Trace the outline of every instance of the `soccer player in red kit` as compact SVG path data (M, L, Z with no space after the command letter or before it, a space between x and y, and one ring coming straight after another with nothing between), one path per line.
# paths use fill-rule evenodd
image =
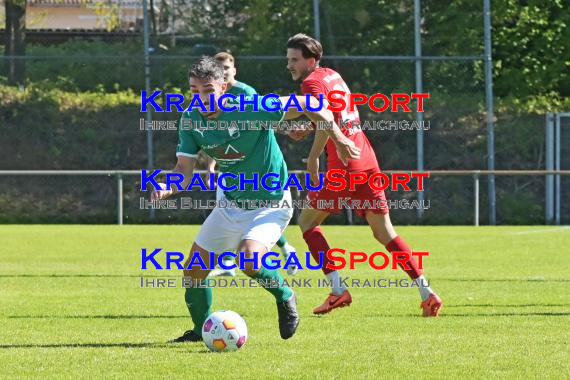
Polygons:
M313 209L303 209L298 220L304 238L314 259L321 263L319 252L323 252L322 259L322 270L333 285L332 291L323 304L312 310L316 314L325 314L336 308L350 305L352 301L350 293L341 285L339 272L325 267L329 261L325 253L330 249L320 226L332 212L338 212L338 209L318 210L316 200L332 201L336 205L340 197L360 200L362 205L366 199L372 204L386 200L384 191L375 190L366 183L357 185L354 191L345 190L335 191L326 189L327 182L326 176L321 190L309 192L308 197ZM325 107L327 94L334 90L344 91L347 95L351 93L342 77L332 69L319 67L319 62L324 52L320 42L304 34L297 34L287 41L287 68L295 81L302 80L301 89L304 94L310 94L317 98L322 94ZM334 143L330 142L325 131L317 129L311 151L308 158L307 167L313 179L317 178L320 154L326 145L327 159L327 169L341 169L346 171L346 179L348 184L348 173L353 172L365 173L368 177L381 171L373 149L364 133L358 128L343 128L343 132L361 150L359 159L349 161L345 166L338 157ZM407 252L411 254L411 249L402 238L398 236L390 220L388 207L383 208L355 209L356 213L366 219L372 230L374 238L390 252ZM441 299L430 287L412 256L406 263L409 269L404 269L410 278L416 281L422 301L420 306L424 316L437 316L442 305ZM334 113L335 120L340 127L342 120L346 126L353 121L359 121L358 110L352 112L345 110ZM290 136L296 140L301 139L312 131L306 130L291 131Z

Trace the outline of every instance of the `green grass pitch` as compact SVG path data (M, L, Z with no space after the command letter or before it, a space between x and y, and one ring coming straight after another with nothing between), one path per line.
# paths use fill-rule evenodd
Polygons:
M74 378L249 378L253 379L280 378L570 378L570 229L557 227L400 227L398 231L414 249L431 251L424 264L427 277L445 302L440 318L427 319L420 317L418 289L392 288L351 289L354 305L321 317L313 316L310 310L324 300L326 289L297 289L301 322L296 335L286 342L279 338L275 303L270 293L258 288L214 289L214 310L229 309L241 313L248 323L249 341L240 352L218 354L208 352L203 343L171 344L164 343L191 327L181 289L141 289L139 276L179 276L179 271L140 271L141 247L187 252L199 226L0 226L0 379L29 377ZM371 253L379 249L367 227L324 226L332 246ZM343 275L358 278L406 278L400 270L375 271L362 264L353 271L344 270ZM301 250L307 248L296 225L286 230L289 241ZM298 277L320 279L321 272L303 271Z

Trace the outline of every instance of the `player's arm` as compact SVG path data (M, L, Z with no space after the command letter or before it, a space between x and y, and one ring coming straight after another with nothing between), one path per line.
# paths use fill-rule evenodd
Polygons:
M175 173L179 173L183 175L184 179L181 183L183 189L186 189L191 182L194 170L195 163L195 159L192 157L182 156L178 156L177 163L175 167L172 171ZM151 196L151 200L165 199L179 192L185 190L178 190L177 186L174 186L170 189L166 189L166 183L158 183L161 189L156 189L152 192Z
M313 157L314 158L319 158L324 149L328 141L329 137L325 130L319 129L315 131L315 137L311 150L309 154L309 158Z
M316 184L318 182L319 162L319 158L329 138L325 130L315 130L315 138L311 150L307 159L307 170L310 174L311 181Z
M284 113L284 119L287 120L298 118L302 115L306 115L309 119L317 125L331 125L332 122L332 128L325 128L323 129L329 138L335 143L340 160L346 165L349 159L360 159L360 149L355 146L354 142L349 139L343 134L334 120L332 112L324 107L318 111L311 111L307 110L306 97L296 96L296 100L300 106L301 110L296 109L296 107L290 107L289 110ZM317 99L310 97L310 104L313 109L320 107ZM280 100L284 105L287 101L287 97L281 97Z
M207 160L206 167L208 173L214 173L215 171L216 161L208 155L206 155Z
M208 173L215 173L215 170L216 162L213 158L206 154L206 169ZM216 186L216 182L214 182L214 189Z
M301 85L301 92L306 95L308 94L318 99L321 94L324 95L327 91L326 87L321 81L317 80L304 80ZM288 131L288 134L290 138L296 141L300 141L304 139L316 129L316 125L311 122L311 127L305 126L302 128L298 128ZM327 103L325 98L323 100L325 109L328 105L328 101Z
M304 127L302 128L294 129L290 130L287 134L289 137L295 141L300 141L307 137L309 134L313 132L313 129L308 127Z
M289 131L288 136L295 141L300 141L307 137L310 134L317 128L315 124L311 122L311 128L307 127L295 129ZM323 99L323 108L329 109L328 108L328 104L329 104L326 99Z
M176 149L177 163L172 172L182 174L183 180L181 183L182 190L178 190L177 185L171 186L171 189L167 189L165 183L158 183L159 188L154 190L151 195L151 200L165 199L177 193L186 189L191 182L194 172L195 164L198 157L198 154L201 148L194 139L192 132L182 127L183 121L187 119L190 121L190 114L186 112L181 116L179 131L179 141Z

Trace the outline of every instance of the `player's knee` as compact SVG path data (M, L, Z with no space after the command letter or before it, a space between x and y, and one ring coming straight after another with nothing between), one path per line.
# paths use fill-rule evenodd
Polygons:
M302 232L303 233L312 228L316 227L320 224L317 219L314 218L309 214L302 212L299 217L298 220L298 224Z
M187 277L193 277L193 279L198 272L192 269L184 269L183 272L184 276Z
M373 235L376 240L380 243L384 245L388 243L388 236L386 232L385 231L377 230L373 230Z
M200 280L205 279L207 276L208 272L202 269L198 266L193 266L189 268L188 269L189 261L187 261L184 266L183 273L185 277L189 277Z
M236 263L243 273L250 277L254 275L258 272L260 268L259 266L259 262L257 263L252 260L254 256L252 252L248 250L244 250L245 255L244 256L245 260L243 262L239 260L239 258L236 259Z
M391 224L386 225L382 224L374 227L372 231L373 231L373 235L376 240L381 244L386 245L397 236L397 234Z
M370 212L366 213L366 218L372 230L374 238L380 243L384 245L388 244L391 240L397 236L393 226L388 215L381 214L377 214Z
M244 263L243 269L243 273L250 277L254 276L259 270L259 268L255 269L255 267L254 263L253 263L247 262L249 263Z

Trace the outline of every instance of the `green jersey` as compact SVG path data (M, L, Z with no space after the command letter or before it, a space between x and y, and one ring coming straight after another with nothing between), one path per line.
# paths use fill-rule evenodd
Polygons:
M252 87L242 82L238 81L236 81L236 83L226 92L228 93L237 96L239 96L239 94L244 94L248 97L257 94L256 90Z
M227 187L237 186L232 190L224 190L225 196L231 200L281 200L283 196L283 188L288 176L287 166L272 129L259 127L260 122L268 124L281 121L285 113L281 110L273 112L264 110L259 103L259 112L255 112L253 104L246 104L243 112L236 111L228 112L222 112L217 119L207 119L196 109L184 112L179 127L179 142L177 148L177 156L197 157L198 151L202 150L218 162L221 172L234 174L237 178L225 176L224 180ZM241 172L244 179L254 179L254 172L258 177L257 183L242 183L243 190L240 191L239 177ZM228 99L225 107L239 106L239 100ZM261 178L268 173L276 173L264 182ZM267 190L261 184L266 182L266 186L280 187L274 190ZM268 104L275 102L280 104L279 100L271 99ZM272 181L280 181L280 186L273 185ZM255 130L252 126L257 126Z

